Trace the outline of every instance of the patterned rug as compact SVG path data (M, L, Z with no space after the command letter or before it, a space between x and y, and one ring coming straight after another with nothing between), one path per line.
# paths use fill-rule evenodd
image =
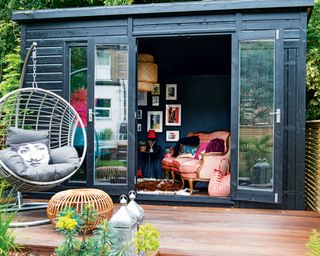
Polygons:
M173 182L173 180L161 179L163 180L147 179L139 179L136 187L138 191L177 191L181 190L182 186L183 185L179 182Z

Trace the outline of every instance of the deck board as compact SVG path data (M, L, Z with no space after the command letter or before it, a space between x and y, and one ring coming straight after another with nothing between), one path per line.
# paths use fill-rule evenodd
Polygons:
M308 240L311 230L315 228L320 230L320 217L318 213L307 211L295 211L225 208L195 207L147 205L143 205L145 212L145 220L158 228L161 236L160 241L160 255L197 255L202 256L207 255L242 256L301 256L306 253L305 244ZM55 247L61 242L63 237L56 232L53 225L47 225L35 227L16 229L17 242L30 246L35 245ZM35 213L23 213L23 216L35 216ZM21 218L20 212L18 217Z

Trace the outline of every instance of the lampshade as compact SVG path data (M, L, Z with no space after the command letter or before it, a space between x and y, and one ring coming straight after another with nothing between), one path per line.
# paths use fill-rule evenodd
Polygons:
M155 130L149 130L148 132L147 139L156 139L156 134Z
M152 55L148 54L139 54L138 57L138 92L152 92L153 90L153 84L157 83L158 77L158 68L157 64L154 63L154 58Z

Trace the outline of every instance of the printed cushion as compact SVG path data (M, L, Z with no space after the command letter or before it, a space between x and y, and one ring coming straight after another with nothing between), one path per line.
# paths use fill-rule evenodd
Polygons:
M57 148L50 150L50 156L52 165L53 164L67 163L75 165L78 165L79 163L79 157L77 151L74 147L68 146L62 146L64 147Z
M212 139L209 143L206 148L206 153L213 152L225 152L224 140L219 138L214 138L216 139Z
M31 142L47 139L49 138L49 131L47 130L43 130L37 131L21 129L13 127L11 127L9 128L8 129L7 139L6 144L9 146L11 146L11 144L17 144Z
M4 164L7 167L18 175L24 172L26 168L26 166L22 157L16 152L8 148L0 151L0 159Z
M35 167L40 165L41 164L48 164L50 159L48 147L48 139L44 139L46 140L42 140L31 142L27 142L19 144L11 144L11 148L19 154L22 158L27 168L30 167Z
M173 157L177 157L179 154L181 147L181 145L185 145L198 146L199 144L199 137L195 136L192 136L188 137L180 138L178 142L176 144L174 148Z
M187 145L181 144L180 147L179 153L177 157L179 158L184 157L189 157L194 158L195 155L197 151L198 147L198 146Z
M201 160L202 156L201 154L206 152L206 148L209 143L201 143L197 150L197 151L194 158L200 160Z

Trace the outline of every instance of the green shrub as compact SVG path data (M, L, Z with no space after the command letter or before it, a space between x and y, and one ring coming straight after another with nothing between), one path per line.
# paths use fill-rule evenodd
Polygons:
M15 243L15 237L13 233L9 228L10 223L14 220L16 214L13 210L13 212L7 212L8 207L5 203L4 205L0 205L0 210L1 208L0 215L0 256L6 256L8 255L10 251L18 251L21 247ZM0 189L0 199L1 197L2 199L4 192L6 186L1 186Z
M316 230L312 230L312 232L309 239L308 244L307 242L306 247L309 251L307 254L309 256L320 256L320 235Z

